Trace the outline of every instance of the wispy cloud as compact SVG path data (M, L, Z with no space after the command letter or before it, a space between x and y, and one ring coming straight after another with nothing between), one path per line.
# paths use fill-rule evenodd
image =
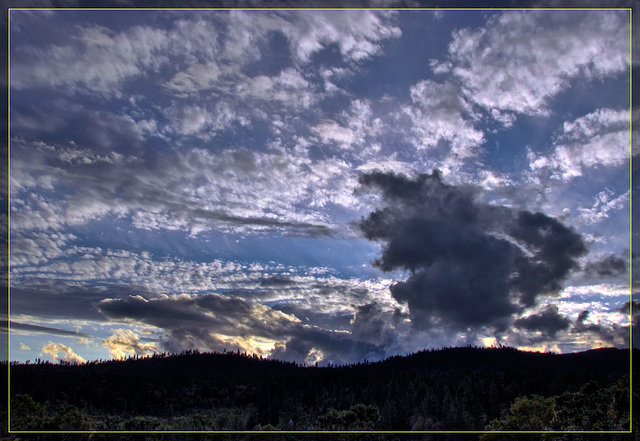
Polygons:
M608 167L621 165L630 160L629 153L629 129L630 117L629 110L617 110L603 108L572 121L565 122L561 132L556 138L552 151L547 155L529 152L530 169L535 172L550 173L550 178L566 181L583 175L586 170L598 166Z
M23 323L11 321L10 326L12 332L17 331L24 333L37 333L53 335L73 337L91 337L91 336L81 332L67 330L45 326Z
M628 14L623 11L610 11L604 15L590 11L519 11L492 15L484 28L478 29L465 28L454 32L453 39L449 46L449 64L445 64L441 70L450 72L461 81L467 97L485 109L542 115L549 112L549 100L570 86L572 78L594 79L624 71L629 67L629 51Z

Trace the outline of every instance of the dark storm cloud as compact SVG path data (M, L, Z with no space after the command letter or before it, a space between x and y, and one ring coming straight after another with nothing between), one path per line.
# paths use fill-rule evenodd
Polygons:
M634 301L635 302L626 302L622 307L618 309L618 312L620 312L624 314L629 314L630 310L631 310L633 318L638 318L640 315L640 304Z
M326 312L318 310L317 305L310 306L300 302L291 303L285 302L274 304L273 309L280 311L287 314L294 315L302 320L306 324L312 324L317 327L324 329L330 329L338 331L346 331L350 329L353 314L345 312L344 313Z
M281 338L296 321L293 317L259 304L253 304L239 298L232 298L216 294L192 295L183 294L149 299L136 295L125 299L107 299L102 301L99 306L100 311L111 319L122 319L141 322L173 332L187 332L191 334L203 336L212 333L245 337L257 336L271 338Z
M600 260L587 262L584 267L584 272L588 275L592 276L609 277L617 276L625 274L628 269L627 261L612 254L610 254Z
M475 200L476 190L470 187L458 187L444 184L438 171L428 174L420 174L411 179L404 175L376 172L360 176L361 190L380 191L385 207L371 213L358 224L366 239L384 243L381 257L374 261L374 265L385 271L402 269L411 271L408 280L391 285L391 293L399 302L408 303L413 324L417 327L450 326L459 329L481 326L491 326L502 332L510 324L511 316L536 303L538 297L555 294L570 271L578 267L575 259L587 251L578 233L542 213L533 213L480 203Z
M314 328L308 328L298 327L291 338L283 345L276 346L270 357L276 359L292 361L304 361L314 356L314 351L318 351L318 358L322 359L323 363L344 364L361 361L365 358L372 360L377 360L385 358L386 354L384 345L380 345L354 340L350 335Z
M367 304L356 307L354 317L352 321L351 332L355 340L365 342L379 346L388 346L396 337L396 333L389 325L393 320L392 313L385 313L377 302Z
M586 248L579 234L555 219L538 212L532 213L525 211L520 211L508 231L513 238L523 242L527 249L533 256L520 255L517 259L515 269L518 275L515 279L515 288L521 292L521 299L526 306L534 305L537 295L557 292L561 287L561 282L570 272L578 267L575 259L586 252Z
M572 323L570 319L563 315L559 314L557 305L548 305L542 312L518 319L513 324L518 328L534 331L541 331L546 336L553 337L559 332L568 329Z

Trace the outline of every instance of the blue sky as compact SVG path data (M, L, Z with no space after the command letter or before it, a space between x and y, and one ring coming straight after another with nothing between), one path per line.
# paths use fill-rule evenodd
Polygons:
M349 363L442 346L504 344L524 349L568 352L604 346L629 346L630 193L629 11L239 11L12 11L10 18L11 359L91 360L196 348L202 351L238 350L304 363Z

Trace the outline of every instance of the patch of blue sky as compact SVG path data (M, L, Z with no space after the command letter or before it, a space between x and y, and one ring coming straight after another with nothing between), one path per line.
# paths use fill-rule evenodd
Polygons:
M242 68L242 72L251 77L262 75L270 77L275 76L287 68L293 66L293 59L289 50L289 42L284 33L276 31L269 31L264 39L261 40L257 45L258 50L269 55L248 63Z
M230 126L222 130L210 131L211 139L202 139L197 136L189 137L188 141L182 140L185 148L202 148L214 152L218 152L226 150L247 149L253 152L265 152L269 150L272 137L270 121L264 119L252 118L250 124L242 124L237 121L232 122Z
M603 78L588 79L583 76L579 76L571 80L568 87L549 100L548 106L554 116L554 120L560 123L564 122L556 120L558 115L567 120L576 119L601 108L624 109L630 109L629 92L629 72L626 70L614 75Z
M271 261L277 262L286 267L300 267L301 272L306 268L315 267L329 268L337 277L363 277L371 274L370 263L379 251L376 245L361 238L355 239L315 238L290 237L274 235L256 235L237 240L237 246L233 246L235 242L229 243L227 258L239 262L254 262L267 263Z
M124 250L139 254L147 251L153 260L176 259L195 262L209 262L216 259L244 264L277 262L287 268L291 267L299 268L301 272L310 267L324 267L332 269L337 277L362 277L371 275L370 263L379 251L378 245L361 238L342 239L338 238L309 238L289 236L283 236L279 233L247 234L213 231L202 232L196 237L190 236L188 232L156 229L151 230L132 228L126 219L110 219L106 218L77 226L69 231L77 237L71 244L78 247L99 248L106 250Z
M434 76L429 63L429 59L443 59L451 37L443 29L451 29L449 23L435 19L432 11L404 12L400 11L397 15L399 26L402 30L402 35L398 38L391 39L381 44L381 55L371 57L358 63L357 68L358 75L345 77L344 80L335 82L340 86L345 86L351 95L357 98L366 98L374 102L386 96L391 96L400 101L406 101L410 99L410 89L406 86ZM478 22L462 12L455 12L457 24L460 17L465 24L465 17L474 23Z
M72 243L75 247L100 248L104 250L124 250L139 254L143 252L148 252L157 260L165 258L191 259L199 261L215 258L215 253L205 241L191 237L187 232L176 230L134 228L131 224L129 218L115 218L108 216L103 218L75 226L67 231L77 237Z

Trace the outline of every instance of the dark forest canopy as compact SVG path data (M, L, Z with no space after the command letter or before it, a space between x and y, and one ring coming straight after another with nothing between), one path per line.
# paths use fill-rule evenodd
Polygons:
M12 429L40 430L417 430L516 430L519 424L525 430L626 430L629 426L629 350L608 348L570 354L522 352L512 348L483 348L466 347L423 351L406 356L392 357L380 362L327 367L305 366L238 353L200 353L192 350L181 354L157 354L151 357L88 363L83 365L49 363L11 364Z

